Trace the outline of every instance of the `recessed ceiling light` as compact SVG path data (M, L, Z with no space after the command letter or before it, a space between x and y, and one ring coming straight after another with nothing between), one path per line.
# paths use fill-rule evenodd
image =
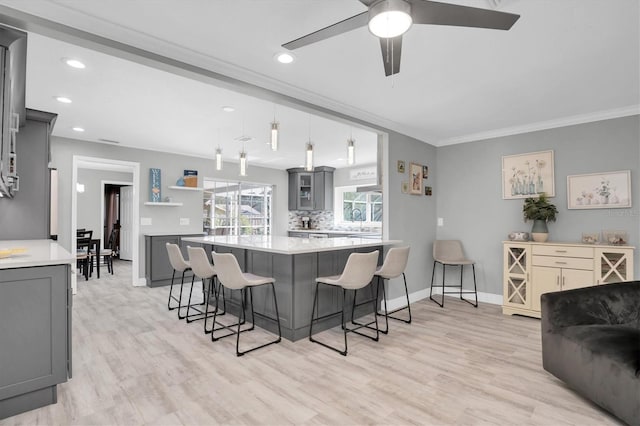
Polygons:
M78 132L84 132L85 130L84 128L80 127L73 127L72 130Z
M295 57L292 53L286 52L279 52L281 53L277 53L274 57L274 59L280 63L285 64L289 64L295 61Z
M80 60L68 58L62 58L63 62L69 66L73 68L79 69L83 69L87 66L82 62Z
M234 112L235 110L235 108L231 106L223 106L222 109L223 111L228 112Z
M69 98L62 96L58 96L54 98L61 103L65 103L67 104L72 103L72 100Z

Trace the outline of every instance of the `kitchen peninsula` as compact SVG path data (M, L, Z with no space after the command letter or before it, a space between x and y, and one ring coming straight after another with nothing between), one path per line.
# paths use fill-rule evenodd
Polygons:
M341 274L348 257L352 252L366 252L380 250L378 264L382 263L384 246L399 244L400 240L388 240L365 238L335 238L313 239L272 236L209 236L194 238L183 238L184 242L204 246L208 252L213 250L219 253L234 253L243 271L275 278L276 295L278 304L283 338L294 341L307 337L315 288L315 279L319 276L327 276ZM324 309L318 314L323 315L339 310L341 294L336 288L322 288L319 294L319 306ZM254 292L254 304L257 312L274 317L271 292L266 289L256 288ZM340 316L327 319L317 327L318 332L340 324ZM227 304L231 312L237 312L239 308L239 295L234 294L230 299L227 294ZM256 322L259 326L275 332L276 324L256 315ZM356 316L365 314L365 306L362 311L358 311ZM367 298L366 294L357 297Z
M0 294L0 419L57 402L57 384L67 381L71 376L71 292L70 277L71 265L76 259L53 240L19 240L15 241L0 241Z

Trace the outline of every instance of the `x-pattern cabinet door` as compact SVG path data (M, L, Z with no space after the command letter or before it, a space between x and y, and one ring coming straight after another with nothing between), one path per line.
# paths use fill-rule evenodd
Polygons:
M504 290L503 294L504 298L504 305L524 309L530 309L531 291L530 279L531 271L531 253L530 246L525 244L514 244L505 244L504 255Z
M633 247L603 247L596 249L596 263L595 267L597 284L607 284L611 283L629 281L633 280Z

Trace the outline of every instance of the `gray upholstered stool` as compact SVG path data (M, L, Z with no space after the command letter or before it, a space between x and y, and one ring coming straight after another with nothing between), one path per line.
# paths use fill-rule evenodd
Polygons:
M430 293L430 299L443 308L445 294L459 294L460 299L465 301L477 308L478 304L477 297L477 292L475 270L475 262L466 258L460 240L436 240L433 244L433 254L434 262L432 274ZM441 263L443 272L442 277L442 299L440 303L432 297L433 283L436 265L437 263ZM456 286L445 286L445 278L446 266L460 266L460 284ZM473 269L473 277L474 287L473 291L464 291L462 286L463 270L465 265L471 265ZM475 303L463 298L462 294L475 294ZM445 291L445 287L452 287L459 288L459 291Z

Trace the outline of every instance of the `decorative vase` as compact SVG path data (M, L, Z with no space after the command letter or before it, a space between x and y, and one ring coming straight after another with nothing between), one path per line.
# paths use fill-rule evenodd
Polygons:
M531 233L532 237L535 242L543 242L547 241L548 237L548 231L547 224L545 220L534 220L534 221Z

